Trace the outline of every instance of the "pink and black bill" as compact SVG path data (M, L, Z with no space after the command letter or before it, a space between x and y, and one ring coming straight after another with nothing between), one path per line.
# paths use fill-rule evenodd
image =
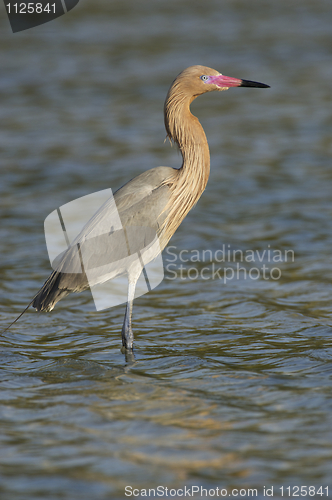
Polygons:
M200 77L203 82L207 84L214 84L220 88L239 87L248 87L265 88L269 88L270 86L265 84L253 81L241 79L230 77L221 74L219 75L203 75Z

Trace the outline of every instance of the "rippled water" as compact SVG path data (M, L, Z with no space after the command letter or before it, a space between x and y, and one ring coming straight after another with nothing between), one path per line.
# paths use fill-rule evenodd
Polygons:
M4 328L26 306L50 272L43 232L43 221L52 210L76 198L109 187L114 190L134 175L158 165L180 166L180 155L165 142L162 106L170 82L185 67L196 63L211 66L231 76L270 83L271 89L237 89L201 97L191 107L204 126L211 149L211 177L203 197L178 230L164 256L166 278L156 290L136 301L134 308L135 360L127 359L120 353L123 306L96 313L89 292L62 300L51 314L36 314L32 309L1 337L1 448L0 499L125 499L125 488L190 487L237 489L257 488L257 498L264 498L264 488L274 487L274 498L282 498L280 486L329 486L332 495L331 472L332 413L331 314L332 180L331 157L332 6L329 0L276 1L272 0L178 1L82 1L67 15L47 25L13 35L2 8L0 57L1 235L1 324ZM272 279L271 268L280 269L280 279ZM278 249L282 261L272 261ZM256 258L243 260L252 251Z

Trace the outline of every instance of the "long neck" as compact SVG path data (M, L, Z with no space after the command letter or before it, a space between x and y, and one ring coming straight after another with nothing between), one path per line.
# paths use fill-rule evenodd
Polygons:
M170 238L190 210L199 199L205 188L209 177L210 167L210 157L208 143L203 129L199 121L190 111L190 104L194 99L194 97L190 97L181 91L181 87L173 84L167 96L164 109L165 115L165 125L168 137L175 142L178 146L182 155L183 162L181 168L177 170L173 181L169 185L171 192L171 197L169 205L169 214L166 221L166 232L168 239Z
M164 108L165 120L165 125L168 137L175 142L178 146L182 155L183 161L180 172L187 177L189 183L192 179L198 185L196 186L205 188L209 176L210 166L210 160L209 149L205 133L198 119L190 112L190 105L195 97L190 97L184 93L174 84L170 89L166 99Z

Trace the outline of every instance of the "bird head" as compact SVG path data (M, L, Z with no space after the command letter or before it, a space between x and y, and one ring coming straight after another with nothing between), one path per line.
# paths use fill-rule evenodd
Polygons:
M186 68L178 75L170 86L164 105L164 117L167 136L172 140L178 144L182 143L185 135L185 130L183 124L183 116L187 115L193 118L190 112L190 103L197 97L204 93L217 90L219 91L226 90L231 87L257 87L266 88L270 86L261 83L240 79L225 76L213 69L203 66L197 65ZM199 123L196 117L195 123Z
M185 88L187 94L191 94L192 98L194 98L204 93L217 90L219 91L226 90L231 87L251 87L268 88L269 85L257 82L230 77L226 76L211 68L203 66L197 65L187 68L178 75L173 83L174 85L179 84Z

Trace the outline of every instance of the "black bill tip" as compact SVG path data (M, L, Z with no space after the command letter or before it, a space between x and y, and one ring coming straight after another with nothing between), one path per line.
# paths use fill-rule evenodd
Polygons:
M240 87L248 87L265 88L270 88L270 86L263 83L256 82L247 80L242 80Z

